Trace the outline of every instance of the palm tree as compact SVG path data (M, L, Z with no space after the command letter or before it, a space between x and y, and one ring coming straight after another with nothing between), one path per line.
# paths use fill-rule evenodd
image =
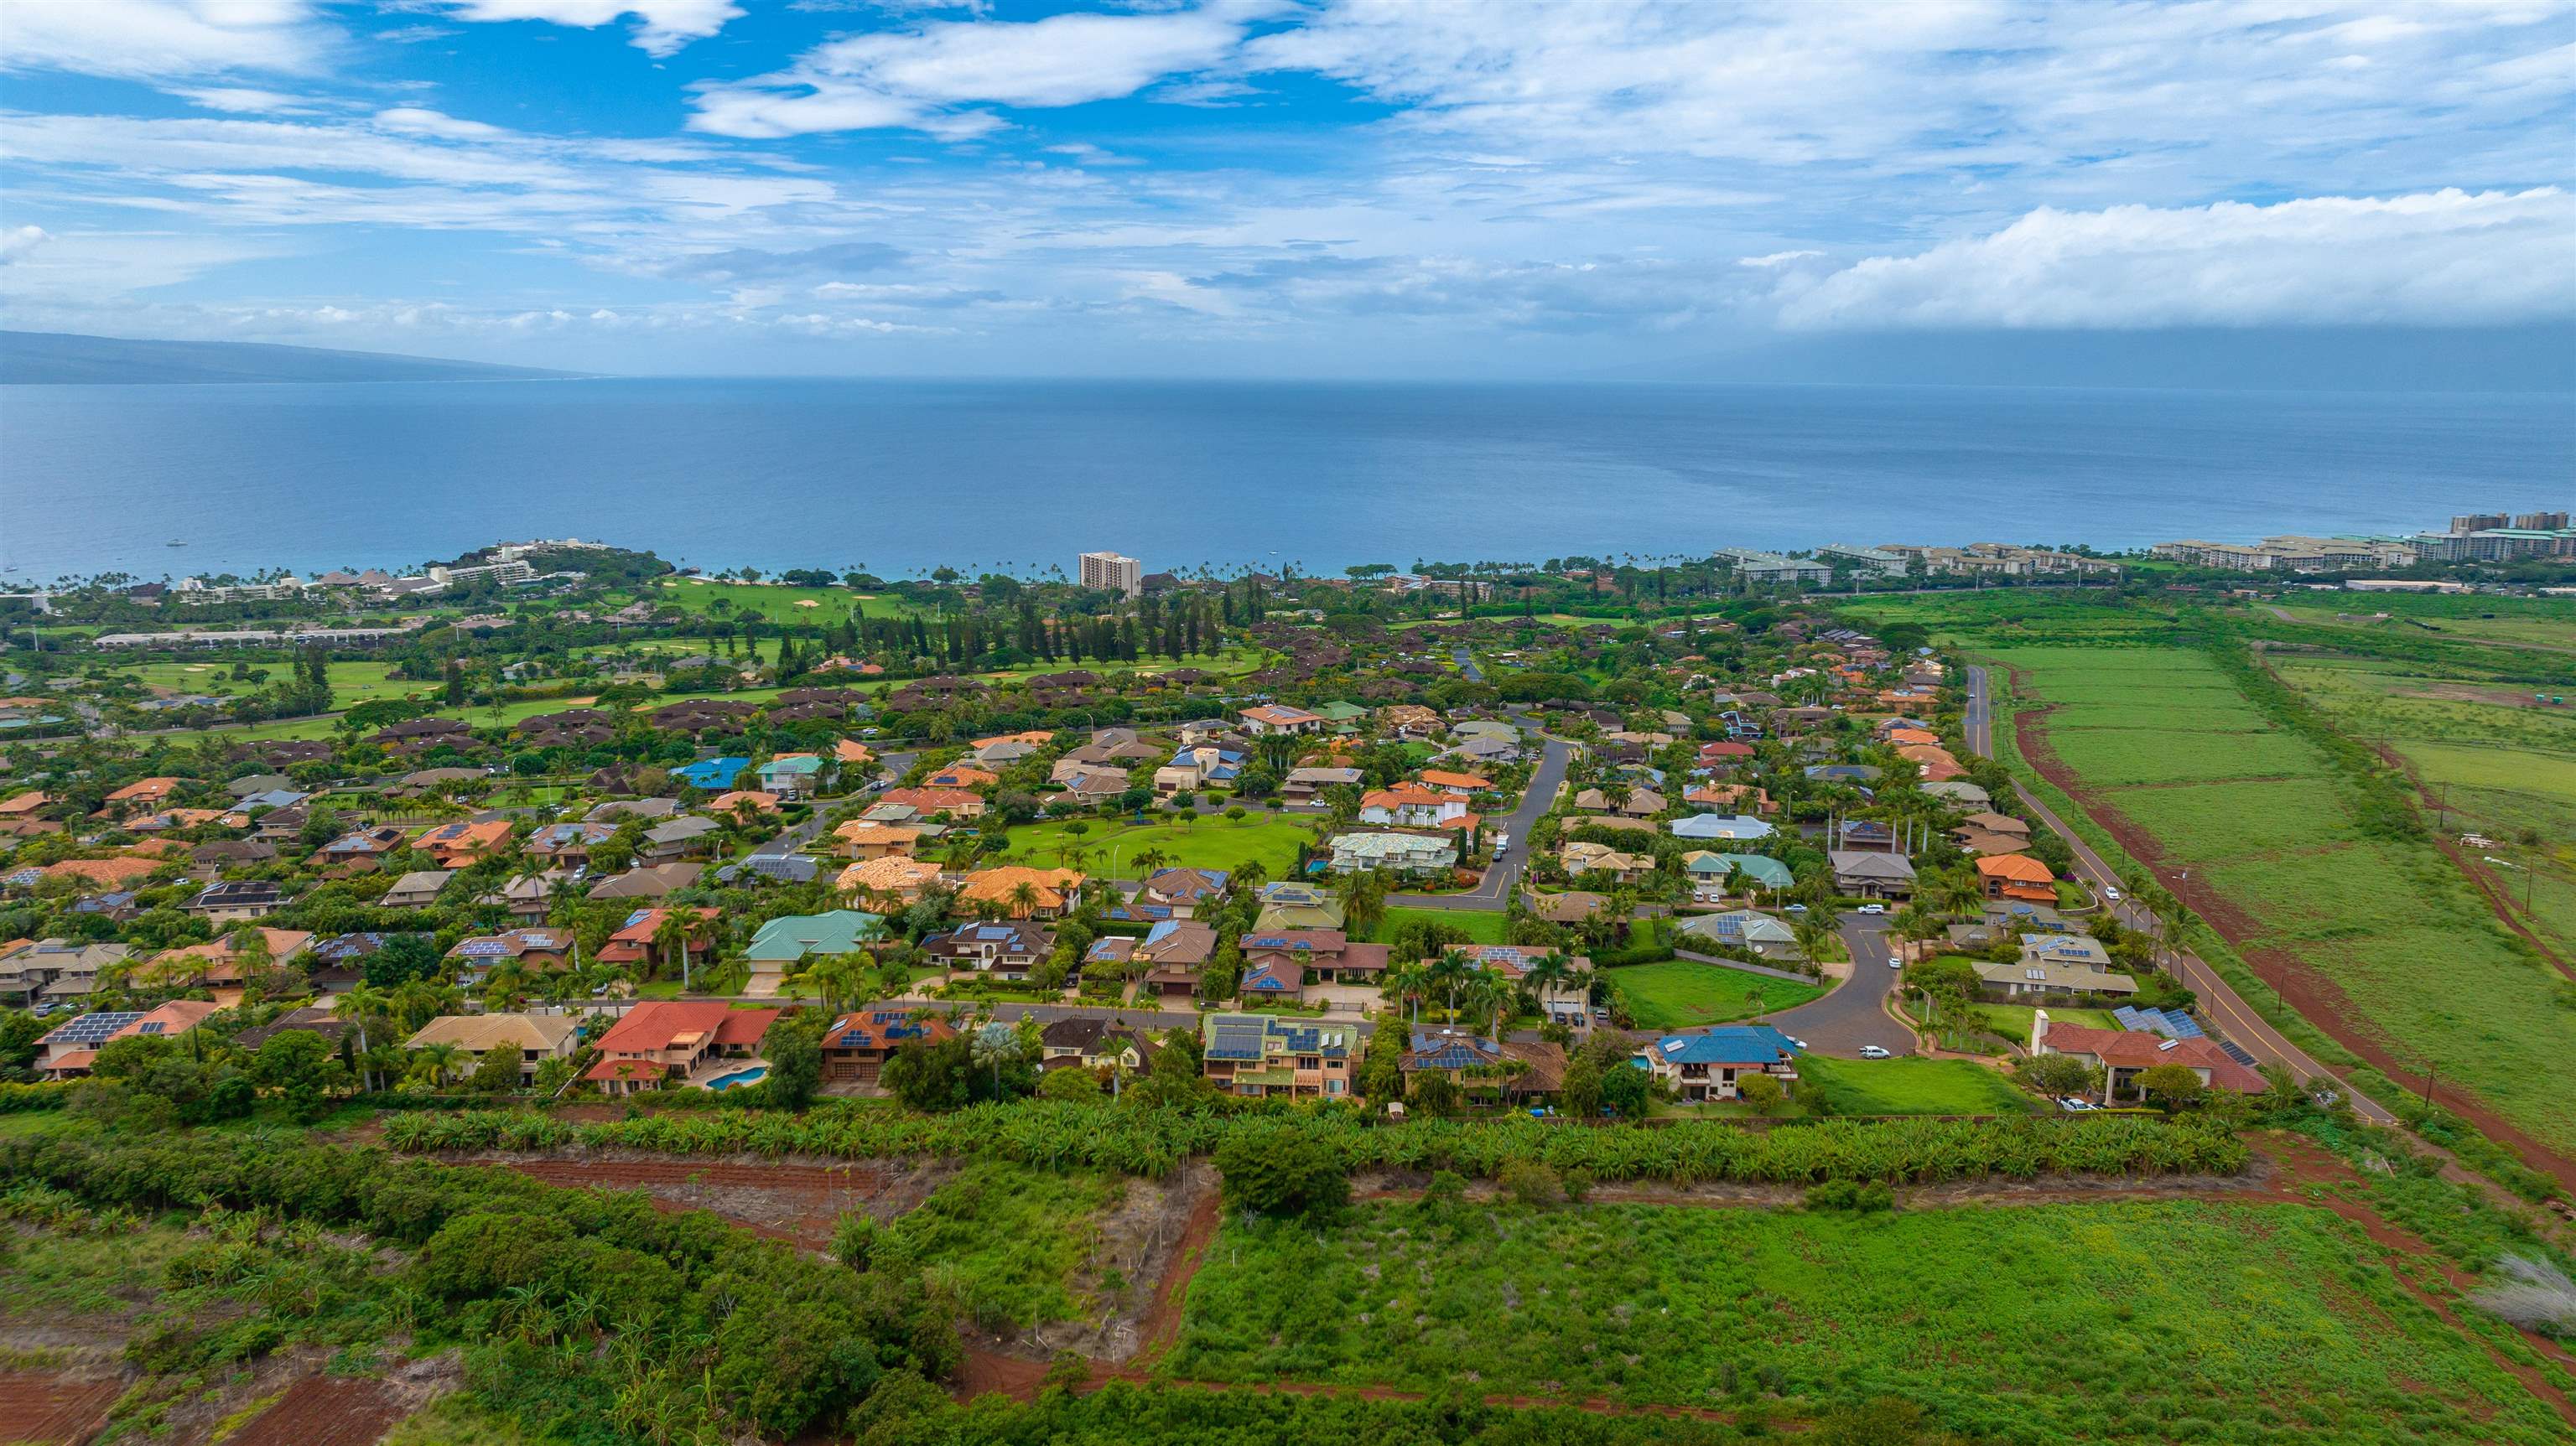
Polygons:
M1475 969L1474 961L1463 950L1451 948L1443 951L1436 959L1425 963L1426 985L1435 988L1445 988L1451 1019L1457 1017L1457 994L1459 987Z
M861 967L852 955L836 954L820 958L791 978L790 982L813 987L818 993L827 1012L837 1016L844 1002L854 998L864 986Z
M339 1006L353 1024L356 1035L356 1049L360 1064L362 1088L374 1089L373 1072L369 1067L370 1043L368 1028L370 1021L384 1016L392 1005L389 996L374 987L361 983L342 996Z
M448 1081L451 1069L460 1052L453 1043L436 1042L422 1047L418 1052L419 1058L417 1067L426 1071L436 1085L443 1087Z
M1040 897L1034 883L1024 879L1014 885L1008 894L1012 918L1033 918L1040 904Z

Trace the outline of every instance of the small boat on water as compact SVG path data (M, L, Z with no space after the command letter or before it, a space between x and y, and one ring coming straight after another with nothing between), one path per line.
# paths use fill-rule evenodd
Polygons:
M168 547L184 547L188 545L185 541L179 540L171 540L164 544Z

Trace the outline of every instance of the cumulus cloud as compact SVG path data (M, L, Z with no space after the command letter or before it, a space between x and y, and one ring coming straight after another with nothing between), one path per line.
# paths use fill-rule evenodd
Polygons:
M668 57L693 41L717 34L729 22L745 13L731 0L452 0L451 18L469 21L541 21L574 28L597 28L629 15L635 17L631 43L657 57Z
M2576 194L2547 186L2518 192L2443 191L2386 198L2318 197L2264 205L2226 203L2194 208L2113 207L2089 213L2039 209L1993 234L1947 242L1915 255L1871 257L1815 280L1789 282L1780 298L1780 319L1792 328L2122 328L2296 324L2474 325L2576 316L2576 268L2569 265L2570 238L2576 236Z
M811 132L905 127L953 136L979 133L1000 124L992 116L959 108L987 104L1035 108L1062 107L1132 95L1171 74L1205 68L1237 46L1245 29L1235 10L1155 14L1063 14L1028 23L946 22L847 37L810 50L789 69L736 83L712 83L699 88L691 128L733 136L772 137Z
M416 107L396 107L378 111L374 120L379 127L399 132L452 139L484 139L501 137L510 134L505 129L485 123L450 116L435 110Z
M201 108L233 114L311 115L321 108L317 103L303 97L254 87L211 86L173 88L171 92Z
M5 43L0 43L0 70L46 69L124 78L201 75L248 70L294 71L312 67L328 38L308 0L22 0L7 7Z
M21 259L52 238L43 228L31 224L0 232L0 265L10 264Z

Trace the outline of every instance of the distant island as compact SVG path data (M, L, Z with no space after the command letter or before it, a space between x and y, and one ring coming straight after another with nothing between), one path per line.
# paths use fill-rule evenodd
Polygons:
M575 374L540 369L423 357L258 343L140 340L57 333L0 331L0 385L280 383L532 379L568 377Z

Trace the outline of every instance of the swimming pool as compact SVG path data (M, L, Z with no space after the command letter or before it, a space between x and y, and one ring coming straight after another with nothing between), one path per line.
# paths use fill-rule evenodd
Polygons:
M722 1091L735 1086L756 1083L766 1076L767 1066L763 1064L716 1076L708 1080L704 1087L714 1091Z

